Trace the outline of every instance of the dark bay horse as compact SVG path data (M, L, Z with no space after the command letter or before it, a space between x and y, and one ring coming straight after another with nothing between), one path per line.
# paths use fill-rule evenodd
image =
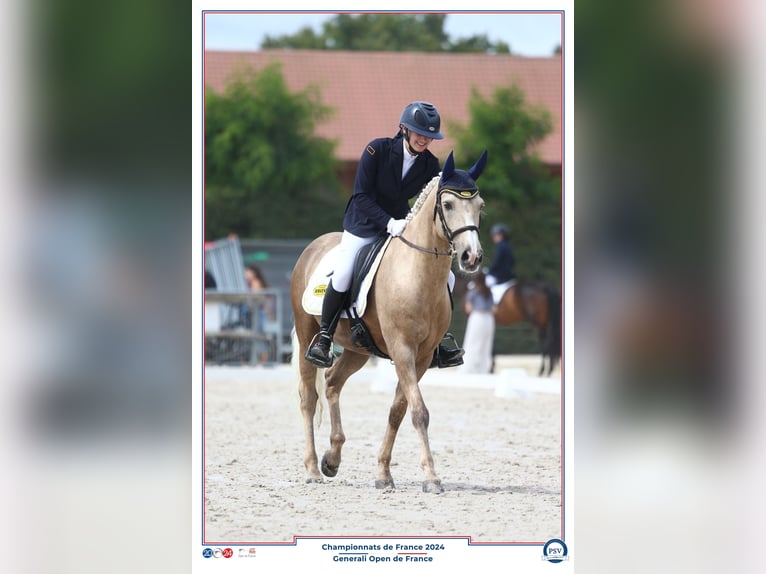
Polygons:
M496 325L501 326L524 322L530 324L537 332L541 347L542 361L539 372L539 377L545 373L546 359L548 363L547 375L551 374L561 357L561 298L559 292L551 287L542 283L534 282L517 281L504 293L500 301L495 307L494 313Z
M445 163L442 172L427 184L410 210L407 227L401 237L392 239L383 255L368 297L367 309L363 317L376 346L390 357L394 364L398 380L383 440L378 453L378 468L375 486L381 489L394 487L390 466L393 447L398 430L408 408L420 441L420 462L424 472L423 492L442 493L443 488L435 470L428 437L429 415L418 384L431 363L434 351L449 327L452 309L447 284L454 255L462 271L470 274L479 270L483 254L479 238L480 213L484 203L479 194L475 182L485 167L487 155L486 151L469 171L455 170L452 152ZM302 307L302 296L313 271L324 254L340 242L341 233L328 233L314 240L304 251L295 265L291 283L291 302L295 320L293 359L300 372L299 394L306 441L304 459L308 482L322 482L315 445L314 422L319 394L324 388L331 419L330 444L321 461L321 472L330 478L338 473L345 436L342 427L339 399L346 380L369 360L368 352L355 346L351 340L348 319L340 319L334 341L345 349L328 370L319 370L304 358L305 352L319 329L319 317L307 313Z

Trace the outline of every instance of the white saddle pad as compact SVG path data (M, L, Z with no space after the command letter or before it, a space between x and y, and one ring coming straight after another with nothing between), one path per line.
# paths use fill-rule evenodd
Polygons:
M494 304L499 304L504 294L517 280L513 279L506 282L499 284L494 285L490 288L492 293L493 299Z
M323 299L334 267L338 247L336 246L327 252L322 258L310 278L302 297L302 308L311 315L321 316ZM368 273L363 280L357 300L352 305L359 317L363 316L366 309L368 294L381 260L390 242L390 236L380 249ZM347 319L348 315L344 310L341 316Z

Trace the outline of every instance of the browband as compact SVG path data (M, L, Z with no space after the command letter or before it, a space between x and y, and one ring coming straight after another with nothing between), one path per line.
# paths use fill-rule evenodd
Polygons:
M475 197L479 192L478 188L471 189L457 190L452 189L445 187L439 189L439 193L450 193L462 199L469 199Z

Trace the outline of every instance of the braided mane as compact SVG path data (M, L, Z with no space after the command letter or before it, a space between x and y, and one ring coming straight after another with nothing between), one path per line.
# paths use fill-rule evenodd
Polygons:
M424 188L419 195L414 203L405 219L409 223L420 210L434 188L438 187L439 180L440 182L441 172L433 178Z

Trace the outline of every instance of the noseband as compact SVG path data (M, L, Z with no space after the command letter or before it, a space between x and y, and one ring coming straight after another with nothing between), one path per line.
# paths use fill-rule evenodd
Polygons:
M435 248L429 249L415 244L406 239L401 235L397 236L401 241L410 247L424 252L433 254L438 257L439 255L451 257L455 253L454 246L454 238L461 233L469 231L474 231L479 232L479 227L475 225L470 225L461 227L455 230L451 230L446 221L441 203L441 195L446 192L454 195L461 199L471 199L478 194L478 189L456 191L448 188L440 188L437 193L433 219L435 221L438 214L445 237L449 243L450 247L449 251L440 251Z

